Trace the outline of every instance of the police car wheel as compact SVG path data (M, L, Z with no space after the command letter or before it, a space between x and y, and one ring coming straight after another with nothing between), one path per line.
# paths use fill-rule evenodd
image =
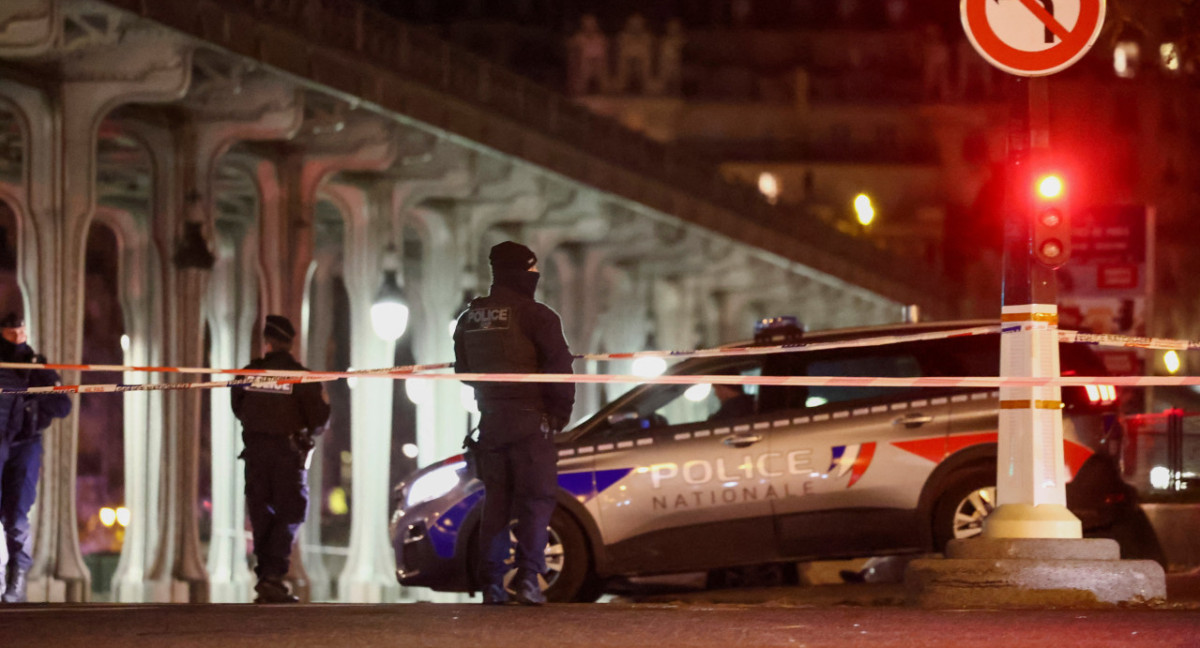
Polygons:
M958 475L937 501L933 518L933 529L934 551L943 552L949 540L973 537L982 533L983 521L996 507L996 493L994 467L967 470Z

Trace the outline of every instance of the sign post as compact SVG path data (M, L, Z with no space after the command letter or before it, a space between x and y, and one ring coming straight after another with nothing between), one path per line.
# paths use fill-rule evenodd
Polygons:
M907 566L905 580L909 602L926 608L1049 605L1073 606L1158 600L1166 598L1166 579L1162 566L1151 560L1121 560L1118 542L1109 538L1082 538L1081 522L1066 508L1061 387L1001 388L997 477L997 509L985 518L982 537L947 541L944 559L916 559ZM1105 0L961 0L963 26L980 55L1014 76L1008 139L1008 184L1006 192L1000 376L1056 378L1060 373L1057 334L1058 311L1055 269L1070 258L1070 179L1049 166L1049 89L1045 76L1061 70L1080 58L1095 40L1103 22Z
M1071 66L1088 51L1102 30L1105 11L1105 0L961 0L961 19L967 35L977 52L997 68L1016 76L1011 85L1008 142L1008 185L1005 193L1004 264L1001 317L1003 325L1000 375L1004 377L1056 377L1060 375L1057 334L1058 300L1054 267L1036 259L1032 245L1038 184L1044 173L1054 172L1061 181L1061 171L1050 166L1048 76ZM1055 386L1000 388L1000 427L997 468L997 509L984 520L984 536L994 538L1082 538L1081 522L1066 508L1061 387ZM1070 180L1058 184L1069 195Z

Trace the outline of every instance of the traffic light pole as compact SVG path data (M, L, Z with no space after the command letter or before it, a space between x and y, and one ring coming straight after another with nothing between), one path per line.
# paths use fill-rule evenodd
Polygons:
M1053 269L1035 260L1033 249L1034 169L1044 160L1049 146L1047 79L1013 77L1011 89L1008 143L1008 187L1005 193L1001 355L1001 377L1056 377L1060 375L1057 333L1057 286ZM1034 387L1001 387L997 476L997 509L984 520L984 536L994 538L1082 538L1081 523L1066 507L1061 388L1055 385Z
M1121 560L1116 540L1082 537L1081 523L1066 507L1061 388L1057 386L1001 387L997 468L997 508L984 518L982 536L947 541L943 558L916 559L907 566L905 580L909 603L929 608L987 608L1036 605L1085 606L1150 601L1167 597L1163 567L1151 560ZM1048 81L1041 77L1065 69L1089 49L1102 28L1106 0L1074 0L1079 11L1072 23L1065 3L1025 0L995 10L992 0L961 0L960 11L964 28L973 46L988 61L1012 75L1005 206L1000 376L1007 378L1053 378L1060 375L1057 333L1057 288L1054 270L1070 258L1069 185L1057 174L1043 174L1050 162ZM1031 43L1045 35L1045 47Z

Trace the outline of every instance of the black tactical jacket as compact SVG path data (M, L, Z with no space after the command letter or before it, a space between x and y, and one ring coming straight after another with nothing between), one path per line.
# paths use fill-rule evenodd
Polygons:
M71 409L71 401L68 395L63 393L47 393L32 395L4 395L0 400L0 420L6 421L5 432L10 442L15 444L40 440L43 432L49 426L53 419L67 416ZM0 370L0 386L23 389L29 387L48 387L62 384L57 371L46 369L29 369L25 370ZM15 345L0 339L0 362L45 363L46 359L26 344Z
M330 407L319 383L300 383L296 384L268 384L233 387L231 393L232 408L235 415L240 420L247 435L270 435L287 436L305 429L312 434L319 434L330 417ZM305 367L298 362L287 351L275 351L248 364L246 369L270 369L306 371Z
M455 369L457 373L552 373L571 374L573 358L564 337L560 318L552 309L504 285L493 285L489 295L472 301L469 308L459 318L454 335ZM574 401L574 383L526 383L468 382L475 389L477 401L482 412L494 407L513 406L543 411L564 421L569 420Z

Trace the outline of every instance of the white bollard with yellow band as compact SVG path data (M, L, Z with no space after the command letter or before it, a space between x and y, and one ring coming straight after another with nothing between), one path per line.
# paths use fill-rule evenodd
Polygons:
M1082 522L1067 509L1065 487L1067 476L1064 458L1061 387L1056 383L1042 386L1000 386L999 437L997 471L997 509L984 520L984 536L994 538L1082 538ZM1060 376L1056 304L1029 304L1002 307L1002 326L1009 327L1001 336L1001 377L1056 377Z

